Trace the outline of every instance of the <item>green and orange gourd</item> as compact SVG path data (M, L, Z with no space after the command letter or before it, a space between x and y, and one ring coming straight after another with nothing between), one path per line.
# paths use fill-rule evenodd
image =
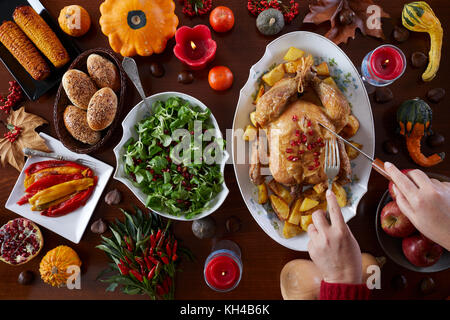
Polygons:
M421 152L421 139L426 135L430 134L431 132L432 111L429 105L424 101L416 97L415 99L404 101L397 111L397 119L400 129L400 134L406 137L407 148L410 155L414 162L424 167L428 167L433 166L443 161L446 153L437 153L427 157Z

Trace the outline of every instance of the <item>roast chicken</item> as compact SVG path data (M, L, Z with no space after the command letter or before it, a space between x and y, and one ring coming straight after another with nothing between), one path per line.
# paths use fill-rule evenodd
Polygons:
M269 168L274 180L286 186L292 187L320 183L327 181L323 166L325 141L332 138L331 134L319 125L318 122L335 132L339 133L347 124L351 115L351 110L347 99L334 83L324 82L315 74L312 55L302 59L295 76L284 78L277 82L257 100L255 118L259 127L264 130L267 138L269 158ZM260 150L261 139L259 135L253 143L252 148L250 171L250 178L257 186L263 182L261 175ZM343 143L339 141L340 162L341 166L337 180L342 186L351 181L351 169L350 162Z

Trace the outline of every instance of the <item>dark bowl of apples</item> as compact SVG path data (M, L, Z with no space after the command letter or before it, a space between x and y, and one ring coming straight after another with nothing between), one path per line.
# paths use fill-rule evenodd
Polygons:
M399 265L413 271L427 273L442 271L450 268L450 252L423 236L412 224L407 217L402 214L390 192L387 189L380 201L377 209L375 225L377 237L380 245L389 258ZM427 173L428 177L443 181L450 182L450 178L440 175L431 173Z

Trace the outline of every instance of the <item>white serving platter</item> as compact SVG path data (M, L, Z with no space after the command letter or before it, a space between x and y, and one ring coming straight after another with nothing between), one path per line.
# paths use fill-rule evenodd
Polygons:
M251 67L248 80L241 90L233 122L232 156L237 182L244 200L251 214L262 229L274 240L283 246L298 251L306 251L309 239L306 233L286 240L282 235L283 223L276 217L269 205L262 206L257 203L257 189L249 179L249 162L238 164L236 150L241 147L237 140L242 138L242 131L250 123L249 114L256 108L252 103L254 94L257 89L259 79L273 64L283 62L283 56L290 47L297 47L313 55L317 63L324 61L329 62L331 75L337 77L338 83L351 104L353 114L359 119L360 127L358 133L351 139L363 145L363 150L370 156L374 156L375 138L374 124L370 102L365 87L357 69L347 55L336 45L325 37L311 32L298 31L286 34L274 40L268 45L262 58ZM360 156L352 161L353 182L345 187L349 198L349 205L343 208L342 212L346 222L356 215L358 203L366 192L371 169L370 162Z
M85 205L66 215L59 217L49 217L41 215L39 211L31 211L29 203L20 206L16 203L25 193L24 180L25 176L24 171L28 166L36 162L47 160L51 158L37 157L28 158L22 171L19 176L9 197L5 205L6 208L40 225L75 243L79 243L93 213L102 193L106 186L113 171L113 167L90 156L82 154L77 154L65 148L61 142L50 136L44 133L38 134L44 138L48 147L54 152L70 159L85 159L93 162L94 166L91 168L98 177L98 182L91 196L88 200Z

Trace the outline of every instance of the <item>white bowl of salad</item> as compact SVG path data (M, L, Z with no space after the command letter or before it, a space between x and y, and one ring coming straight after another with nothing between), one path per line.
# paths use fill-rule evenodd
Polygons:
M188 221L200 219L212 213L221 206L229 192L224 180L224 167L229 156L225 149L223 138L217 122L211 112L201 101L184 93L172 92L162 92L146 98L151 110L142 101L133 108L122 122L123 136L120 142L114 149L117 164L114 178L125 184L146 207L169 219Z

